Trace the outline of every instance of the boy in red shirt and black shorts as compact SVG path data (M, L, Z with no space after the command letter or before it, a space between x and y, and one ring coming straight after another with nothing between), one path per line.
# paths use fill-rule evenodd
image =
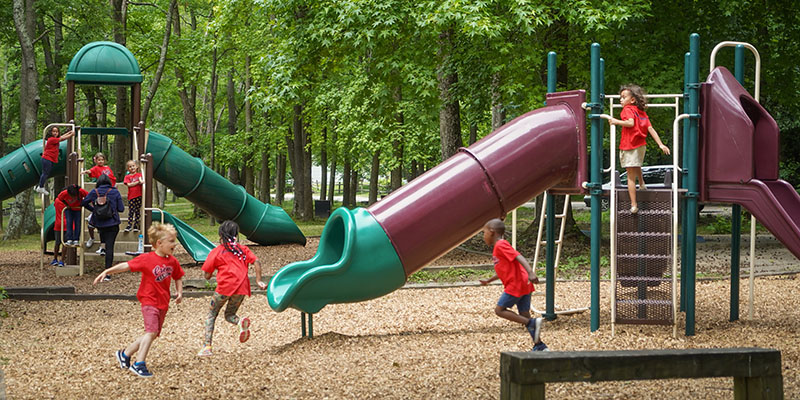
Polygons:
M493 247L493 261L496 274L491 278L479 281L483 286L499 278L504 286L504 292L501 296L495 308L495 312L499 317L522 324L527 328L533 340L534 346L532 351L549 351L548 347L541 341L541 333L543 318L532 318L530 312L531 294L534 290L533 282L538 284L538 280L526 259L510 245L508 241L504 239L505 225L501 219L492 219L486 223L483 229L483 237L486 244ZM515 305L517 306L518 314L508 309Z
M123 350L117 350L116 356L121 368L130 370L141 377L153 377L144 363L152 343L160 334L169 305L170 297L170 283L174 279L176 291L175 303L179 304L182 299L182 279L184 273L177 259L172 255L176 244L176 231L173 225L167 224L153 224L148 231L149 242L153 244L154 251L143 254L128 262L118 264L104 271L95 278L94 284L101 282L108 275L127 271L142 272L141 282L137 293L137 297L141 304L141 310L144 322L145 333L130 344ZM131 356L137 352L137 362L132 364Z

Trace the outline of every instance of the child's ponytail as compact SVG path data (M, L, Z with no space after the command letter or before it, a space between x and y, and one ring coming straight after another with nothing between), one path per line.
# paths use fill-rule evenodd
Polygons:
M228 251L234 254L239 260L244 261L246 257L240 245L238 244L237 239L239 229L238 225L234 221L226 220L220 224L219 230L218 230L222 246Z

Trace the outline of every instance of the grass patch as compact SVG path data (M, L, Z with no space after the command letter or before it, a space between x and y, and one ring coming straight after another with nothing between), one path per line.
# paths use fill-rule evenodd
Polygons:
M494 270L482 270L463 268L449 268L445 270L432 271L423 269L416 272L407 278L409 283L430 283L434 282L441 283L451 283L473 281L492 277L494 274Z

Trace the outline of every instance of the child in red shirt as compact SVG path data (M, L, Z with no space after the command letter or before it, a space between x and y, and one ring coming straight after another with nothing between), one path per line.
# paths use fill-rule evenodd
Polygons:
M128 271L141 272L141 281L137 293L137 297L141 304L141 310L144 322L145 333L130 344L123 350L117 350L116 356L121 368L130 370L141 377L153 377L147 368L145 361L152 343L160 334L169 305L170 297L170 283L173 279L175 283L176 295L175 303L179 304L182 299L182 278L184 274L179 262L173 255L176 244L176 231L173 225L167 224L153 224L148 231L149 243L154 243L152 252L145 253L128 262L121 263L105 270L94 279L94 284L101 282L107 275ZM137 352L137 362L131 365L131 356Z
M493 247L493 260L496 273L493 277L479 281L483 286L499 278L504 286L504 292L501 296L495 308L495 312L499 317L522 324L527 328L533 340L534 344L532 351L549 351L547 346L541 340L541 333L543 318L532 318L530 312L531 294L534 290L533 283L538 283L538 279L525 258L510 245L503 237L505 230L505 224L499 219L492 219L486 223L483 229L483 237L486 244ZM516 305L519 315L508 309Z
M66 206L65 214L66 226L66 230L65 245L70 246L79 246L81 224L80 221L82 207L81 202L88 192L76 184L70 185L57 196L56 203L61 203Z
M635 179L638 179L641 189L646 189L641 170L646 149L646 139L648 132L666 155L670 154L669 148L662 143L658 134L652 126L645 110L647 105L644 90L636 85L626 85L620 89L620 101L623 107L619 119L609 118L610 125L617 125L622 127L619 149L620 149L620 166L627 169L627 186L631 204L630 213L635 214L639 211L636 195Z
M62 259L60 262L58 259L59 252L61 251L62 237L62 233L65 229L62 219L62 213L65 207L64 203L58 201L54 201L55 216L53 228L54 234L54 253L53 251L54 258L49 265L56 267L64 267L64 255L62 251Z
M217 270L217 286L212 298L208 316L205 325L205 341L204 346L197 355L202 356L212 356L212 342L216 319L224 304L228 304L225 310L225 320L232 324L239 325L240 331L239 341L244 342L250 338L250 321L248 317L241 318L236 314L245 296L251 296L250 284L248 273L248 264L254 264L257 284L263 291L267 286L261 279L261 266L256 257L247 246L238 243L238 226L234 221L226 220L219 226L220 244L210 252L202 268L206 280L210 279L214 271Z
M74 135L74 131L71 130L62 136L58 127L54 126L46 135L44 139L44 146L41 160L42 170L39 183L34 189L36 192L43 194L47 194L47 191L44 187L54 165L58 163L59 151L60 142L68 139Z
M143 181L141 172L139 170L138 163L134 160L129 160L126 165L126 167L129 173L124 177L124 183L128 188L128 220L127 227L123 230L126 232L133 230L134 232L138 232L140 227L139 221L140 217L142 200L142 187Z
M103 153L99 152L93 157L94 164L96 165L88 170L83 171L84 174L88 174L92 178L97 178L101 175L108 175L110 179L112 188L116 185L116 178L111 168L106 165L106 159Z

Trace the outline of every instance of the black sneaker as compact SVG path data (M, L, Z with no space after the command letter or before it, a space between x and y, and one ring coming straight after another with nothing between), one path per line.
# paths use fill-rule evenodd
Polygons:
M143 377L148 378L153 376L153 374L149 372L144 362L138 363L131 364L129 368L129 370L141 377Z
M111 279L110 275L106 275L103 279L103 282L107 282L111 281Z
M130 357L124 355L124 350L119 350L116 352L116 356L120 366L120 368L125 369L129 369L131 365L130 361L132 361Z

